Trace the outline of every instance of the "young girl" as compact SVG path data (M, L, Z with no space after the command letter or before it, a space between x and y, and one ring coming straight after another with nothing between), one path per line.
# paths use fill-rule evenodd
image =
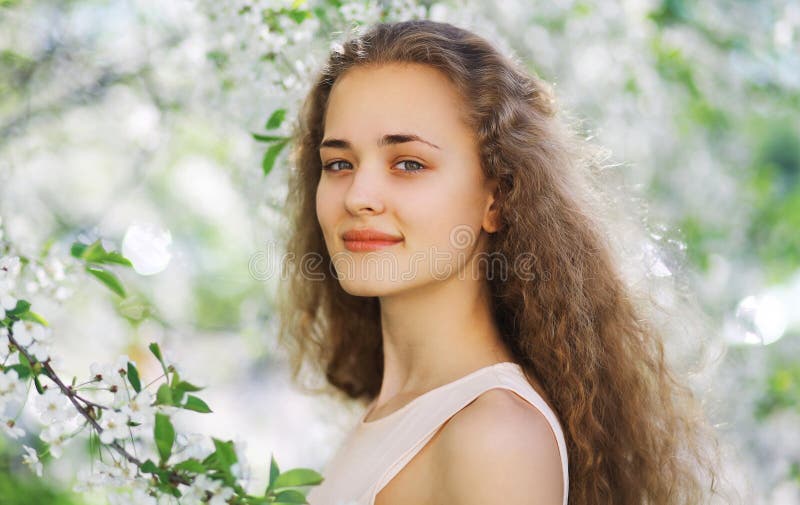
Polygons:
M633 303L592 207L586 165L578 139L558 118L551 90L479 36L446 23L417 20L376 26L332 53L306 100L294 138L296 166L290 176L287 203L292 226L286 252L296 263L281 301L281 342L291 350L294 380L305 362L320 370L330 385L352 398L370 403L323 472L325 481L307 494L310 505L503 504L507 505L706 504L715 473L704 450L711 434L689 389L676 381L666 366L660 337ZM713 479L703 480L697 469L706 469Z

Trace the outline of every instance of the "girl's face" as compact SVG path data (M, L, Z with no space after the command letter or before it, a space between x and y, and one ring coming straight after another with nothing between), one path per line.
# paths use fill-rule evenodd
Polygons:
M495 186L483 177L474 134L461 120L462 100L454 87L440 71L427 65L391 63L376 67L355 67L339 78L331 90L325 121L323 139L319 153L323 168L316 195L316 209L326 245L341 285L350 294L362 296L381 296L449 278L456 274L468 280L480 278L467 262L483 247L484 231L495 232L496 210L490 209ZM396 237L397 241L378 244L344 240L346 231L372 229Z

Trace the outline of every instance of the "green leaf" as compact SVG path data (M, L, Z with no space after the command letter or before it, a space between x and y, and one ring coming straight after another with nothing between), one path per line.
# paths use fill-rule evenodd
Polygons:
M165 379L166 377L168 381L168 371L164 361L162 355L160 348L156 342L152 342L148 347L152 354L156 357L160 364L164 373Z
M312 16L311 12L307 10L295 9L291 9L287 14L288 18L289 17L296 22L294 23L301 24L306 19L311 18Z
M271 171L279 154L288 143L288 139L277 142L269 147L263 158L262 163L262 167L264 175L268 175Z
M102 245L101 241L98 239L93 243L89 245L85 248L81 254L80 258L88 262L100 262L107 253Z
M184 391L173 389L171 390L172 394L172 405L179 407L183 405L185 393Z
M181 497L182 493L173 485L174 484L161 482L156 486L159 490L166 494L170 494L177 498ZM168 479L162 478L162 481Z
M141 386L139 374L137 369L133 362L128 362L127 369L127 374L129 382L137 393L141 392Z
M163 364L163 360L160 348L157 343L153 342L154 343L149 344L148 348L151 352L157 359L157 360Z
M23 314L28 311L31 305L28 301L21 299L17 301L16 307L11 310L6 312L7 317L18 318Z
M20 353L18 355L19 360L22 365L26 367L33 373L33 370L32 365L25 355Z
M202 413L210 413L212 412L208 405L204 401L197 397L193 395L188 395L186 402L182 404L182 408Z
M207 468L216 470L220 472L223 479L226 483L233 483L235 480L231 472L230 467L237 462L237 458L232 441L225 441L212 437L213 442L216 450L211 454L202 462Z
M217 453L226 470L229 470L231 465L232 465L238 461L235 451L233 441L223 441L219 439L212 438Z
M174 401L173 397L172 392L168 384L161 384L157 391L155 405L174 405Z
M319 473L311 469L303 468L296 468L283 473L276 478L274 488L276 489L301 486L316 485L322 482L323 478Z
M164 463L169 459L175 439L175 430L168 416L161 413L157 413L155 422L154 435L161 462Z
M273 142L278 141L285 140L288 138L284 136L263 135L255 133L251 133L254 139L261 142Z
M31 376L31 371L30 367L24 364L20 363L19 364L7 365L6 364L4 374L10 369L15 370L20 380L26 379Z
M89 245L78 242L74 242L71 247L70 252L71 255L76 258L81 259L84 252L88 247Z
M41 384L39 380L38 375L34 375L33 379L37 392L41 395L45 394L44 393L44 389Z
M158 468L152 460L148 459L140 466L141 471L147 473L154 473L158 472Z
M280 473L279 467L275 459L273 454L271 454L270 466L269 475L268 485L264 495L268 494L273 490L275 481Z
M115 293L124 298L126 295L124 288L118 278L111 272L100 267L92 265L86 265L86 271L94 276Z
M278 128L282 123L285 117L287 111L283 108L274 111L269 118L264 128L268 130Z
M306 498L304 494L297 490L286 490L280 492L276 494L275 500L280 503L284 503L303 504L307 503Z
M102 263L107 263L116 264L129 267L133 266L130 260L126 258L121 254L113 251L108 253L103 259Z
M184 381L180 381L174 388L179 389L186 392L195 392L203 390L204 388L196 386L188 382Z
M88 263L109 264L116 264L131 267L132 263L126 258L119 253L114 251L106 251L102 245L99 239L89 245L76 242L71 246L71 255Z
M153 464L153 461L148 459L148 460L141 464L143 465L138 468L142 471L146 473L154 473L158 472L158 468L154 462Z
M28 320L42 325L47 327L49 324L42 316L34 312L30 311L27 311L20 314L19 318L22 320Z
M197 474L202 473L206 471L206 466L196 459L191 458L178 463L172 467L176 470L182 470L192 472Z

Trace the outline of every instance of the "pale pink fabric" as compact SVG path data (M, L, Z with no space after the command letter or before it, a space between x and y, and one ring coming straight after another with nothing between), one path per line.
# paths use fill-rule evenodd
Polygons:
M568 462L565 438L557 416L527 380L521 367L514 362L501 362L477 370L456 380L426 392L387 416L365 423L364 419L371 408L371 403L323 470L324 482L310 489L307 498L310 505L373 505L376 495L425 445L448 419L474 400L485 391L496 388L512 390L542 412L552 428L560 451L563 475L564 505L568 502Z

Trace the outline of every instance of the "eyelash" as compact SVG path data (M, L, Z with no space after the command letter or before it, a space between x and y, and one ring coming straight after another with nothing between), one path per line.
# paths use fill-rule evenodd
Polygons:
M399 163L413 163L419 166L420 168L412 170L400 170L403 172L415 175L427 169L427 167L421 163L415 160L406 159L396 162ZM343 160L335 160L323 166L323 170L328 171L335 172L339 172L343 169L336 170L332 170L331 166L337 163L350 163Z

